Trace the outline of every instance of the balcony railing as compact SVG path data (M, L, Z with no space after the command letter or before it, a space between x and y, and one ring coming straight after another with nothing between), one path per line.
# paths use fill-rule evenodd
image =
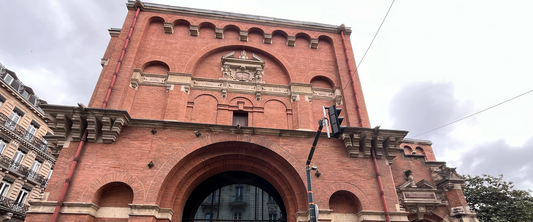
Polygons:
M38 171L30 170L28 173L27 177L30 179L35 179L38 174Z
M19 170L21 166L21 162L15 162L14 160L12 161L11 162L9 166L9 169L15 171L19 171Z
M37 149L48 154L52 154L51 153L50 149L48 149L47 144L44 140L40 139L37 137L35 137L33 133L31 133L15 122L8 118L5 114L1 113L0 114L0 125L2 125L9 129L11 131L25 140Z
M13 211L24 214L28 211L29 207L30 206L22 203L18 203L18 204L13 200L3 196L0 196L0 206L4 207Z
M8 157L0 154L0 166L4 168L23 175L32 180L36 183L41 185L41 187L45 188L48 182L47 177L43 175L38 173L37 171L29 170L29 168L25 166L22 166L20 162L15 162Z

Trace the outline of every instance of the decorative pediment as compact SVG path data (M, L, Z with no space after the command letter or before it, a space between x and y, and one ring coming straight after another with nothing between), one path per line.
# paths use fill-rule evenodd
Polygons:
M437 187L435 184L434 184L423 179L417 183L416 184L417 188L418 188L435 189L436 191Z
M235 51L228 53L223 55L221 59L221 65L222 77L221 79L225 80L240 81L258 83L263 83L262 78L264 74L265 61L257 55L252 53L252 57L253 58L249 59L245 51L243 50L238 58L235 58Z

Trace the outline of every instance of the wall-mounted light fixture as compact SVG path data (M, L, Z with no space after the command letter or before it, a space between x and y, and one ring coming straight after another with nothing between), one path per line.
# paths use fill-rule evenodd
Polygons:
M315 170L316 171L315 174L316 177L320 177L321 173L318 171L318 167L316 165L312 165L314 166L311 166L311 170Z
M201 133L198 129L197 131L196 129L195 134L197 137L201 136Z
M153 161L151 161L148 165L148 166L150 169L154 167Z
M157 129L155 128L154 127L151 131L151 132L154 136L157 132Z

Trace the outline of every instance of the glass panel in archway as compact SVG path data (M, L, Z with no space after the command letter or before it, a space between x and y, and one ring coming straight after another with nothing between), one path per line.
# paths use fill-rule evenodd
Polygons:
M210 222L223 221L249 221L266 222L281 221L283 217L280 208L272 196L260 188L252 185L244 184L232 184L220 188L212 193L206 198L203 200L195 215L194 221Z

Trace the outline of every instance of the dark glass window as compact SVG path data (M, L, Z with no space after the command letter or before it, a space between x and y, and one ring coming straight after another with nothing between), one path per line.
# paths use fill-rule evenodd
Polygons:
M240 124L240 126L248 126L248 113L234 112L233 113L233 125L236 126L238 124Z

